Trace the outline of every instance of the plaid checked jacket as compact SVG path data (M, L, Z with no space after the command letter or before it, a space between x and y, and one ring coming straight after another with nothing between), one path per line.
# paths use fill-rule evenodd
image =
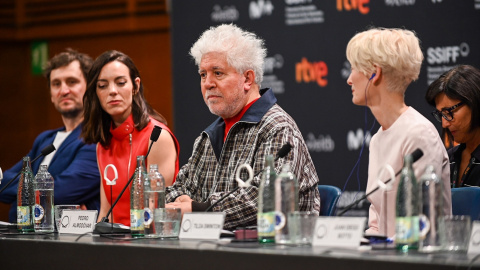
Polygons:
M318 177L306 145L300 131L292 118L281 107L276 104L276 99L271 89L261 89L262 96L248 109L240 121L232 126L224 142L223 142L225 123L220 117L208 127L195 141L192 155L184 166L180 170L173 186L167 188L166 201L171 202L180 195L189 195L195 202L213 203L237 186L235 175L237 167L245 163L251 166L255 174L263 169L266 155L276 155L279 149L288 141L292 146L292 151L284 158L280 158L275 164L277 174L280 173L281 166L286 162L290 163L292 171L297 177L299 184L299 211L312 211L318 214L320 207L320 196L317 189ZM212 211L224 211L226 215L224 229L234 229L239 226L256 225L258 196L258 189L260 185L261 173L252 182L250 187L239 189L214 207ZM249 175L244 170L241 175L242 179L247 179Z

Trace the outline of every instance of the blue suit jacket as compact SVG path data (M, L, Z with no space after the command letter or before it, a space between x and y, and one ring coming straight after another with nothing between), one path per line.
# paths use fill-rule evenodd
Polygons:
M54 178L54 204L85 204L88 210L99 210L100 179L96 156L96 144L86 145L79 136L82 128L80 124L63 142L53 157L49 166L48 170ZM64 127L57 129L43 132L35 139L32 150L27 154L32 160L40 154L42 149L53 142L57 132L65 129ZM9 215L9 221L16 223L16 214L18 178L5 190L0 195L0 201L12 204ZM22 168L22 160L4 173L4 177L0 188L12 179ZM32 164L32 172L36 174L42 161L42 157Z

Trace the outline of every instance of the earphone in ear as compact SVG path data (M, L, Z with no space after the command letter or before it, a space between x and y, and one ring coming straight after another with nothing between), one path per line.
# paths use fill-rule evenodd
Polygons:
M376 72L375 74L374 72L369 80L373 79L376 75Z

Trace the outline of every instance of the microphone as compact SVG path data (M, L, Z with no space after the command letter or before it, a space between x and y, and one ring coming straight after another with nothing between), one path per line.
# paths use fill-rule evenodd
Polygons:
M275 158L274 161L276 161L280 158L282 158L288 155L292 148L292 145L288 142L281 147L277 153ZM213 204L208 207L205 211L206 212L208 212L215 206L220 202L222 201L231 194L236 191L241 187L239 186L238 186L224 196L223 196ZM263 170L258 171L253 177L254 178L258 176Z
M149 154L152 146L154 142L156 142L158 139L162 130L162 128L158 126L155 125L153 130L152 131L150 138L151 142L145 158L146 160L146 156L147 158Z
M286 156L291 151L292 147L292 145L288 142L282 146L277 153L275 160L276 161L280 158L282 158Z
M48 145L44 148L41 150L41 155L38 156L31 162L33 163L35 161L42 155L45 156L51 153L56 150L55 145L54 147L53 143L49 145Z
M110 223L108 217L117 203L133 180L135 173L130 177L127 183L124 187L119 194L117 198L107 213L106 216L101 219L101 221L96 223L93 233L101 234L104 233L130 233L130 229L126 226L122 224L118 224ZM146 155L144 160L146 160L149 154L152 147L153 143L157 141L162 130L161 127L155 125L154 129L152 131L150 138L151 142Z
M55 147L52 142L52 144L48 145L42 149L40 154L31 161L32 164L38 159L43 156L45 156L49 154L54 151L55 151ZM0 194L18 177L21 173L22 170L21 170L0 190ZM3 178L3 175L2 176Z
M354 202L341 211L337 216L341 216L355 206L360 202L365 199L370 195L375 192L379 189L379 185L375 188L367 193L359 199ZM410 154L412 157L412 163L416 162L419 159L423 156L423 152L421 149L417 148L415 151ZM387 184L391 181L395 179L396 178L390 178L383 183ZM395 177L399 175L402 171L403 167L395 174Z

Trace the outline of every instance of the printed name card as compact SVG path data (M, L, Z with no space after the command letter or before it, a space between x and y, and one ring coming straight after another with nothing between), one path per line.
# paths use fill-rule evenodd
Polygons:
M471 234L468 249L468 253L479 254L480 254L480 222L478 221L473 221L472 226Z
M92 232L94 228L96 222L97 212L96 210L63 210L62 215L60 219L60 224L58 230L59 233L78 234L82 234Z
M313 237L312 247L313 246L348 247L359 247L361 239L363 235L366 219L365 217L319 217L316 222Z
M198 213L185 213L183 217L180 230L179 239L190 239L213 240L218 240L222 231L225 217L225 213L221 212L211 213Z

